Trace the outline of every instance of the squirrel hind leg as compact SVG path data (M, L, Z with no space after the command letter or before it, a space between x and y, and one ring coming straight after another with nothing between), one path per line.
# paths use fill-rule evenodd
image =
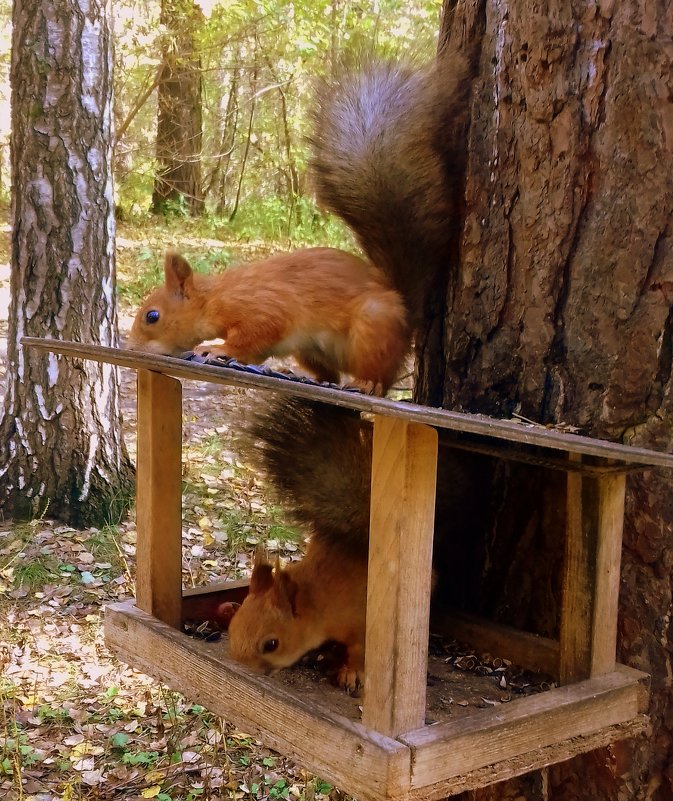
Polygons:
M340 380L340 372L325 358L321 358L321 354L315 351L308 351L304 350L295 354L295 358L298 363L315 377L318 381L338 384Z
M370 299L361 307L360 312L354 319L349 333L348 352L349 358L345 370L356 379L356 384L370 394L385 395L398 377L411 346L411 336L403 306L396 293L390 291L376 299Z
M364 688L364 647L360 644L351 644L348 648L347 657L345 662L339 669L336 678L336 684L352 695L359 695L360 691Z

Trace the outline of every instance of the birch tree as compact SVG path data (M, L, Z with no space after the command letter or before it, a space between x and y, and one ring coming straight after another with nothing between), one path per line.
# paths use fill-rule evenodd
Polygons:
M0 428L0 507L4 513L23 517L46 513L79 524L101 524L120 514L129 503L131 469L121 435L118 376L114 367L44 355L21 347L19 339L26 335L112 345L117 343L114 238L114 205L111 166L111 46L107 0L18 0L14 3L11 78L12 102L12 242L7 384Z

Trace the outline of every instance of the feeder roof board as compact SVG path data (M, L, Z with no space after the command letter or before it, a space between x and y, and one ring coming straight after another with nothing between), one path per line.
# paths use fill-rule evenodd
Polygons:
M593 438L514 419L498 419L479 414L463 413L323 386L250 373L224 367L190 362L183 359L114 348L46 338L23 337L20 344L60 355L82 358L137 370L151 370L178 379L200 381L250 389L271 391L353 409L362 412L404 419L451 431L474 442L482 441L497 446L488 452L495 456L517 458L511 451L512 447L538 453L540 448L574 455L608 460L612 464L635 467L673 467L673 455L661 452ZM479 450L478 446L469 449Z

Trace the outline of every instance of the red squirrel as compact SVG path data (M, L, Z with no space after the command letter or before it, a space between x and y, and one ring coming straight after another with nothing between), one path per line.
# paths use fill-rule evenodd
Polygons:
M309 543L304 558L283 568L277 561L275 567L261 556L256 557L248 595L229 623L229 653L235 659L261 672L269 674L295 663L306 653L329 641L339 642L346 647L345 660L338 670L335 683L347 690L354 691L361 685L364 668L367 568L367 561L343 549L340 544L313 538Z
M433 68L418 70L392 62L369 63L358 71L347 71L322 85L314 110L311 168L318 200L352 226L362 248L403 299L412 334L426 315L432 278L447 267L456 189L451 159L463 146L461 137L468 104L469 80L467 60L458 54L444 55ZM371 451L371 428L350 410L295 400L255 409L255 418L241 444L243 454L264 471L277 497L313 536L303 563L284 568L261 562L254 565L249 594L231 621L229 635L231 656L252 667L268 671L290 666L324 637L345 643L348 654L337 681L349 689L362 681L365 624Z
M249 363L260 362L272 355L292 355L320 381L336 382L344 372L366 391L384 395L399 373L427 307L433 277L446 268L448 244L453 236L456 181L452 162L462 144L469 86L467 58L454 53L443 55L434 66L422 70L391 61L372 62L357 70L345 70L320 86L314 106L310 171L319 204L340 216L352 228L368 261L332 248L312 248L275 256L212 276L198 276L181 256L168 252L165 262L165 284L152 292L137 313L128 342L130 348L174 356L212 338L223 338L224 344L215 351Z
M334 248L310 248L239 266L212 277L194 273L186 260L175 252L167 252L164 265L165 284L150 293L137 313L128 339L129 348L167 355L178 355L207 340L221 338L225 344L209 349L210 353L223 353L245 363L259 364L269 357L291 355L320 381L338 383L341 372L352 376L358 386L376 394L385 394L399 373L411 344L406 311L401 295L390 286L382 272L356 256Z
M237 445L243 459L265 476L272 495L301 527L312 533L304 559L284 567L270 564L256 554L248 595L238 610L230 604L220 615L229 621L229 655L250 667L268 673L294 664L301 656L330 639L346 646L346 657L336 676L337 685L354 692L363 682L365 631L371 449L371 427L361 423L358 413L325 404L280 398L267 404L259 404L241 425Z

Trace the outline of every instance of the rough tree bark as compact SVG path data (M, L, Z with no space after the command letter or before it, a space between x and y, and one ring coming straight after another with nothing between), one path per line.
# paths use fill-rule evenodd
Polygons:
M11 77L12 97L12 261L8 343L8 377L0 430L0 510L18 516L47 513L80 524L102 524L123 512L131 497L131 467L122 441L117 371L110 366L75 362L22 349L18 340L24 335L71 339L115 346L117 342L114 242L114 206L111 171L112 59L107 0L27 0L14 4Z
M443 36L449 47L465 47L475 53L475 77L464 186L462 232L451 258L444 317L434 322L442 333L423 356L419 400L456 409L508 417L514 412L536 421L573 424L586 434L670 452L673 448L673 60L673 18L668 0L600 2L546 0L533 6L524 0L446 0ZM673 799L673 633L671 619L673 592L673 497L670 473L651 471L629 478L620 603L619 660L652 674L652 736L554 766L538 781L531 777L468 795L480 799L523 798L662 801ZM507 546L487 540L481 602L494 615L543 629L553 627L557 598L550 542L541 537L540 511L530 490L516 526L509 527ZM507 589L516 586L537 589L508 595ZM512 471L507 481L523 480Z
M156 142L157 174L155 178L151 211L162 214L183 205L190 215L202 214L204 206L201 183L202 113L202 94L201 61L196 49L195 37L204 16L193 0L161 0L161 23L167 31L163 49L158 98L158 116Z

